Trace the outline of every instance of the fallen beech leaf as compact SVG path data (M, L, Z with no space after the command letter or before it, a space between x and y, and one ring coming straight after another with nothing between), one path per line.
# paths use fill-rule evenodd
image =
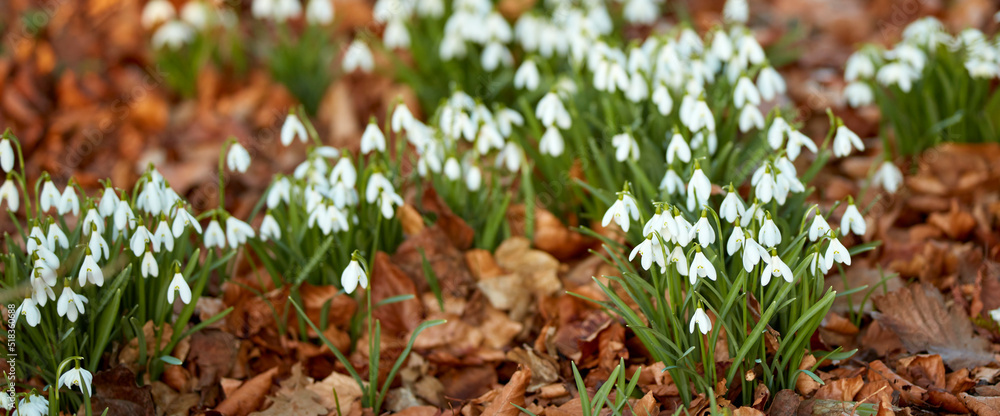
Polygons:
M373 304L385 299L402 295L412 294L414 298L382 306L373 310L373 317L379 320L383 331L395 335L407 333L419 326L424 316L423 306L419 299L416 287L412 279L399 268L394 265L387 254L383 252L378 252L375 257L369 289L371 293Z
M968 368L993 362L994 357L989 351L989 342L973 333L972 324L962 311L955 308L950 309L945 306L943 297L937 289L928 285L913 285L912 287L873 298L874 303L880 312L874 313L875 319L898 335L904 346L911 352L929 351L940 356L951 368Z
M851 378L829 381L817 390L814 398L819 399L824 399L844 401L850 401L854 400L855 395L860 391L864 384L861 374Z
M559 369L558 364L555 359L537 354L533 349L517 347L506 354L507 359L517 363L531 371L531 382L526 388L526 392L535 392L547 385L556 381L559 377Z
M107 416L153 416L155 412L154 404L150 386L137 386L135 382L135 374L125 366L119 365L112 369L98 372L94 375L93 382L94 395L91 399L91 407L95 416L107 410Z
M933 388L943 389L946 385L945 369L943 361L940 355L918 355L900 359L900 365L896 368L899 373L915 384L928 389Z
M802 397L797 394L793 391L788 389L785 389L780 391L775 395L770 407L768 409L767 414L773 416L791 416L795 415L800 403L802 402Z
M287 396L281 395L273 398L274 403L264 411L250 413L251 416L284 416L288 415L305 416L315 416L326 415L329 411L326 407L318 403L319 397L317 394L309 390L298 390Z
M802 372L797 375L795 389L801 395L808 396L820 388L820 383ZM798 368L801 370L811 370L812 368L817 362L816 358L811 354L806 354L803 358Z
M264 401L268 391L272 385L272 380L278 371L278 367L272 367L271 369L258 375L244 383L234 394L228 397L215 408L215 411L219 412L227 416L246 416L251 412L257 410Z
M959 398L963 401L967 408L977 415L982 416L1000 416L1000 398L992 397L978 397L970 395L966 393L960 393Z
M633 404L632 409L632 415L637 416L658 416L660 411L660 405L659 403L651 392L647 392L644 396Z
M493 399L487 407L483 410L482 415L487 416L517 416L521 414L520 410L511 404L525 407L525 391L532 377L532 372L529 368L521 366L511 377L507 384L503 388L498 396Z
M361 397L362 392L356 381L350 376L337 372L333 372L322 381L306 386L306 389L318 395L320 403L329 410L336 410L339 400L339 405L342 410L349 409L353 403Z
M513 237L503 242L496 250L495 257L498 265L504 269L513 271L521 275L527 284L537 296L542 297L551 295L561 289L561 284L558 278L559 261L549 254L540 250L531 249L531 242L524 237Z
M869 381L873 383L882 380L886 381L892 389L899 393L902 399L905 399L906 403L915 404L923 404L925 395L927 391L923 388L915 385L904 379L891 370L880 360L876 360L869 364Z
M967 212L959 208L958 201L953 199L951 202L951 208L949 212L945 213L935 212L930 214L927 222L943 231L951 240L965 240L966 238L976 225L975 219Z

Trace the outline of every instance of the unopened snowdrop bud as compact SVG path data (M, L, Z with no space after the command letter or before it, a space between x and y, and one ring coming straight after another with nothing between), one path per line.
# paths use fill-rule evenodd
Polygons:
M90 239L88 245L89 250L95 255L97 259L101 259L102 257L106 260L110 258L110 251L109 247L107 243L103 238L100 233L93 232L95 233L91 233Z
M0 188L0 203L6 202L8 211L13 212L17 212L19 208L19 192L13 180L9 177Z
M175 265L175 273L171 281L168 286L167 300L170 305L174 304L175 296L178 296L184 304L189 304L191 301L191 293L190 288L185 278L180 272L179 267Z
M482 175L481 171L479 167L475 165L470 165L466 171L465 182L468 190L473 191L477 191L480 189L482 182Z
M675 129L674 133L668 146L666 152L666 160L668 164L672 164L676 158L685 163L689 163L691 159L691 151L687 142L679 132Z
M139 225L134 232L130 240L130 248L136 257L140 256L145 252L147 247L152 241L152 237L144 225Z
M165 48L172 50L177 50L186 44L191 42L195 35L195 29L188 23L181 20L170 20L158 28L154 33L151 42L154 49L159 50Z
M711 183L696 161L695 169L691 179L688 184L687 191L687 207L689 211L693 211L697 208L707 204L711 193L712 187Z
M309 24L325 26L333 22L334 16L334 9L331 0L309 0L306 9L306 19Z
M824 257L817 251L811 254L810 253L809 267L809 271L812 276L823 276L830 270L826 268L826 263Z
M43 212L48 212L53 206L58 206L61 195L54 184L47 178L43 184L40 196L40 206Z
M894 193L899 189L899 185L903 182L903 175L897 166L887 159L881 165L873 177L873 182L881 186L885 190L890 193Z
M757 87L762 98L767 101L771 101L780 94L784 94L787 89L786 83L779 73L773 68L769 66L765 66L759 73L757 79Z
M688 239L693 240L697 237L698 243L702 246L708 246L716 241L716 234L711 225L707 217L707 212L703 210L701 218L693 225L689 231L689 235Z
M461 175L461 167L459 163L456 158L453 156L447 159L444 166L444 173L447 178L452 181L455 181L459 179Z
M79 271L78 278L78 284L82 287L88 282L95 284L100 287L103 286L104 280L103 272L96 262L93 256L88 252L85 257Z
M284 121L280 134L281 143L286 146L290 145L295 138L297 138L304 143L308 141L308 135L305 127L296 114L289 114Z
M341 274L341 285L343 289L347 294L351 294L359 287L367 289L368 285L368 277L365 270L358 261L359 257L355 252L351 261Z
M761 279L762 286L766 286L769 284L772 277L782 277L787 283L792 283L794 275L788 265L780 258L773 249L768 260L766 267L763 268L763 273Z
M639 152L638 145L632 136L628 133L623 133L614 136L612 139L612 146L616 149L615 156L617 161L624 162L626 159L631 160L637 160L639 156Z
M516 72L513 81L515 88L520 89L526 89L529 91L533 91L537 89L540 83L540 74L536 64L532 59L526 59L521 65Z
M832 267L834 263L841 263L850 266L851 264L851 260L850 253L842 243L835 236L830 238L830 243L824 256L825 263L824 265L827 271Z
M260 229L260 236L263 241L268 241L269 239L276 240L280 240L282 235L281 228L269 211L262 221Z
M841 124L836 131L832 146L834 155L840 157L845 157L851 153L852 147L860 151L864 151L865 147L859 136L844 125Z
M758 239L762 245L768 248L775 248L781 241L781 232L771 218L769 212L758 234Z
M374 68L374 59L371 51L367 45L360 40L355 39L348 48L344 56L342 63L342 68L345 73L351 73L359 69L363 72L370 73Z
M749 9L747 0L727 0L723 9L723 15L726 21L745 24L747 22L749 15Z
M251 161L248 151L238 142L233 142L226 157L227 166L230 171L237 171L243 173L247 171Z
M204 243L207 248L216 247L220 249L224 249L226 245L226 235L223 231L222 228L217 220L213 219L209 224L205 230L204 237Z
M633 197L628 192L627 184L625 190L619 193L618 198L608 209L602 219L602 226L607 227L613 220L624 232L628 232L631 220L639 220L639 215L637 206Z
M565 145L563 138L558 128L553 126L549 126L539 141L539 150L541 154L557 157L563 153Z
M874 94L871 88L868 84L861 82L852 82L845 87L844 91L844 95L848 103L852 108L856 108L872 104L874 101Z
M41 319L41 314L36 303L30 298L26 298L19 307L15 310L15 319L19 319L23 316L30 327L34 327L37 326ZM21 410L25 410L23 407ZM47 412L43 414L41 415L47 414Z
M386 48L391 49L406 49L410 48L411 40L409 32L403 20L398 18L395 18L390 20L385 29L383 35L383 42Z
M753 105L747 105L740 111L739 122L738 122L740 131L744 133L748 132L752 129L762 129L766 123L763 115L757 106Z
M86 297L77 294L68 286L63 288L62 292L57 303L57 312L59 316L64 316L71 322L75 322L79 316L84 313L84 304L88 301Z
M851 201L842 217L839 231L845 235L848 233L853 232L855 235L862 236L866 233L866 222L854 203Z
M0 141L0 168L5 172L9 172L13 170L14 163L15 153L11 144L10 139L5 138Z
M692 260L688 274L689 282L692 285L696 285L698 277L707 278L713 281L717 280L717 274L713 264L709 261L705 255L701 250L700 246L696 245L695 248L696 252L693 260Z
M384 135L381 130L372 119L367 126L361 138L360 148L363 154L368 154L375 149L379 152L384 152L386 148L386 140Z
M810 226L808 236L810 241L814 242L818 239L827 235L830 231L830 227L828 223L817 208L813 221Z
M141 263L141 273L142 277L147 278L150 276L158 277L159 272L158 265L155 258L152 254L152 252L146 252Z
M761 94L758 89L748 77L744 76L737 81L733 95L733 98L736 108L742 108L748 104L756 106L760 105L761 98Z
M253 238L255 236L255 232L250 225L230 215L226 220L226 239L232 249L237 249L240 245L245 243L249 238Z

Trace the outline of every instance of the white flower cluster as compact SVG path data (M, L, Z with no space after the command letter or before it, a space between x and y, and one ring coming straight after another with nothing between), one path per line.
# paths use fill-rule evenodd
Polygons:
M234 11L225 7L217 7L211 2L203 0L190 0L185 2L178 13L172 2L165 0L151 0L144 6L141 17L141 23L145 29L153 31L152 42L154 49L168 48L172 50L176 50L192 41L198 32L204 32L217 27L231 28L236 25L238 18Z

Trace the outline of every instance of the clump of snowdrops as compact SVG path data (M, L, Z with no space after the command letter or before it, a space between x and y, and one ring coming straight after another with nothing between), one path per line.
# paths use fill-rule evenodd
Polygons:
M933 17L926 17L913 22L904 29L901 41L888 50L869 44L853 54L846 63L844 78L848 83L844 90L845 99L852 108L875 105L881 110L885 160L876 173L874 181L890 192L896 192L903 176L893 162L896 157L912 157L942 142L979 143L1000 141L1000 96L996 89L996 79L1000 77L1000 39L986 35L978 29L968 28L953 36L946 31L942 23Z

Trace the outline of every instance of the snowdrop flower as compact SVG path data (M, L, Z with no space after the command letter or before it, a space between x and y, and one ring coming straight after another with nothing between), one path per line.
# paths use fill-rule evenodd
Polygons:
M746 0L727 0L723 9L723 15L726 20L730 22L741 23L745 24L747 22L749 14L749 8Z
M825 265L826 263L824 258L818 251L810 254L811 258L809 268L810 274L814 276L822 276L826 274L829 270Z
M668 89L665 84L659 83L653 90L651 98L660 114L665 116L671 113L673 104L673 100Z
M623 12L623 16L627 22L635 24L650 24L654 22L659 12L656 3L652 0L626 0Z
M536 117L541 121L544 126L548 127L557 126L562 129L568 129L571 125L571 120L570 115L557 95L553 92L549 92L540 100L536 108Z
M33 394L29 394L20 400L17 407L17 416L44 416L49 414L49 402L45 397Z
M687 191L687 205L688 211L694 211L696 208L707 204L712 191L712 185L708 178L696 162L695 170L688 184Z
M170 252L173 251L174 243L174 236L172 235L170 227L165 219L160 221L153 235L152 241L153 245L153 251L158 251L161 244L165 247L166 251Z
M767 141L772 149L777 150L781 148L784 143L784 138L786 134L790 134L791 128L785 120L779 115L772 121L767 133Z
M689 272L688 263L684 252L682 246L675 246L671 252L668 261L669 264L674 264L678 273L682 276L688 276Z
M689 231L688 239L693 241L696 236L699 244L702 246L707 246L715 242L716 238L716 234L713 229L707 217L707 213L703 209L701 218L693 225Z
M92 208L87 211L82 223L81 230L84 235L88 235L95 231L99 234L103 234L105 227L104 221L96 209Z
M849 252L843 244L835 237L830 237L830 243L824 256L825 265L824 266L828 271L834 263L841 263L850 266L851 264L851 258Z
M356 290L359 285L363 288L367 289L368 285L368 277L364 269L360 264L355 256L352 256L352 260L342 273L341 278L341 286L347 294L351 294Z
M776 253L772 253L766 267L763 268L762 280L761 281L762 286L767 286L771 280L772 276L777 277L782 277L787 283L792 283L794 277L791 270Z
M539 150L541 154L549 155L553 157L558 157L563 153L565 145L561 134L558 128L553 126L549 126L539 141Z
M507 168L508 171L513 172L519 171L521 163L524 157L521 148L515 143L512 141L506 143L503 148L498 154L495 162L498 167L502 165Z
M605 227L609 225L612 220L621 227L622 230L627 233L630 227L630 220L639 220L639 215L637 206L633 197L626 190L619 193L618 199L608 208L602 220L602 226Z
M140 256L145 252L148 245L152 242L153 238L144 225L139 225L134 232L130 240L130 248L136 257Z
M739 120L738 122L740 131L743 133L749 132L752 128L761 129L765 126L765 119L759 108L754 105L746 105L740 112Z
M158 277L159 271L158 265L154 257L151 252L146 252L141 263L141 273L142 277L147 278L151 275L154 277Z
M88 395L92 395L92 390L91 386L93 377L89 371L77 367L68 370L59 377L58 384L60 386L64 386L69 389L71 389L75 386L83 390L85 389Z
M97 256L96 258L99 259L103 258L108 260L110 257L110 251L107 242L103 238L100 233L92 233L89 242L88 247L93 254Z
M403 20L398 18L390 20L385 29L383 35L383 42L386 48L391 49L406 49L410 47L411 41L409 32Z
M274 217L273 217L269 211L265 216L260 227L260 234L262 241L268 241L269 239L280 240L282 234L281 229Z
M54 206L58 206L61 195L54 184L50 180L46 179L42 187L40 198L40 205L43 212L47 212Z
M302 13L302 7L298 0L273 0L273 5L271 11L271 17L278 22L282 22L296 18Z
M13 212L17 212L19 208L19 193L15 184L9 177L0 188L0 203L6 202L8 211Z
M53 223L49 226L49 230L46 239L47 246L50 250L54 250L55 248L60 247L64 249L68 249L68 239L62 229L58 225Z
M839 231L845 235L851 232L859 236L863 236L866 232L866 222L854 203L851 201L842 217Z
M871 88L868 84L861 82L852 82L845 87L844 91L844 95L848 103L852 108L856 108L872 104L874 101L874 94Z
M677 193L684 194L685 191L684 184L680 177L672 168L668 168L666 173L659 186L659 190L664 190L667 194L672 195Z
M199 235L202 231L201 226L197 219L184 208L179 208L176 213L171 228L171 230L175 238L180 238L186 227L192 227Z
M498 130L504 138L509 137L512 133L513 126L520 126L524 125L524 119L522 115L516 111L508 108L502 108L495 111L495 118L497 130Z
M24 317L29 326L34 327L39 323L41 318L39 309L34 301L30 298L26 298L19 307L15 310L15 319L19 319L22 315Z
M780 231L768 214L767 217L758 234L758 239L765 247L772 248L781 243L781 233Z
M674 240L679 246L685 247L690 243L693 236L690 231L693 226L677 211L673 217L673 228Z
M758 65L763 63L766 59L763 49L754 37L754 36L747 31L740 36L737 42L737 60L745 65L748 64Z
M737 193L731 185L729 191L720 206L719 213L721 218L730 223L735 223L738 219L746 210Z
M5 172L9 172L13 169L15 153L9 139L5 138L0 141L0 168Z
M88 299L73 292L69 286L64 287L57 304L57 312L59 316L64 316L72 322L76 321L80 314L84 314L84 304L88 302Z
M481 64L484 70L489 71L493 71L497 69L501 63L505 66L508 67L513 65L513 57L510 51L501 43L497 41L493 41L488 43L481 53Z
M832 146L834 155L840 157L845 157L851 153L852 147L857 149L859 151L865 151L865 146L857 134L853 132L844 125L841 124L836 131Z
M141 15L140 22L145 29L150 29L160 23L173 19L176 13L174 8L170 1L164 0L152 0L144 7Z
M226 235L223 231L222 228L217 220L213 219L209 224L205 230L204 237L204 245L208 248L216 247L220 249L224 249L226 245Z
M646 99L649 95L649 88L641 72L633 72L626 91L625 92L625 97L634 103L639 103Z
M696 251L695 256L691 263L688 275L690 285L695 285L699 276L700 277L707 278L713 281L717 279L716 271L713 265L701 250L699 246L696 246Z
M181 20L170 20L158 28L154 33L151 42L154 49L158 50L166 47L172 50L177 50L182 46L192 41L195 35L195 29L189 24Z
M810 241L814 242L818 239L827 235L831 230L829 225L817 208L816 214L810 226L808 236Z
M305 126L297 116L297 115L290 113L286 118L282 126L280 134L281 143L286 146L290 145L295 138L299 138L301 142L306 143L308 139L308 135Z
M447 159L445 163L443 171L446 177L451 181L455 181L459 179L461 175L461 167L459 163L456 158L453 156Z
M404 102L400 101L394 109L390 122L390 127L394 133L398 133L404 129L408 131L411 130L411 124L414 123L415 119L411 112Z
M334 16L334 9L331 0L309 0L306 9L306 19L308 23L316 25L327 25L332 23Z
M773 100L777 95L785 93L787 88L784 80L778 72L773 68L769 66L765 66L759 73L757 79L757 86L761 96L764 100L769 101Z
M366 200L370 203L374 203L377 199L380 203L380 207L384 218L389 219L393 218L395 212L393 205L399 206L403 205L403 200L396 192L390 181L380 172L376 172L369 178L366 190Z
M815 143L807 136L806 136L797 130L788 130L788 141L786 145L786 152L789 159L794 160L798 157L801 152L801 147L805 147L812 152L817 153L818 149Z
M998 324L1000 324L1000 308L999 308L989 311L989 316ZM996 20L1000 21L1000 12L998 12L996 16L998 17Z
M232 249L237 249L240 244L244 244L248 238L252 238L255 236L255 232L250 225L230 215L226 220L226 239Z
M844 77L845 81L856 81L860 79L869 79L875 75L875 66L872 60L865 51L857 51L850 56L847 61L845 67L845 72Z
M911 67L903 63L898 62L894 62L885 65L879 69L876 75L877 81L884 86L889 86L896 85L904 92L909 92L912 87L913 82L919 78L919 74Z
M540 81L540 75L537 66L533 60L527 58L516 71L513 82L516 89L526 89L530 91L534 91L538 88Z
M666 150L666 160L668 164L672 164L674 162L675 158L680 160L685 163L691 162L691 151L688 144L679 132L676 129Z
M733 95L734 103L737 108L742 108L748 104L759 105L761 100L761 94L756 86L745 75L737 81Z
M637 160L639 156L638 144L632 136L628 133L624 133L613 136L612 140L612 144L615 149L616 160L623 163L626 159Z
M112 216L115 212L118 206L119 200L118 196L112 188L106 187L103 192L102 197L98 205L98 210L102 217L106 218Z
M359 40L355 39L348 48L344 56L342 63L342 68L345 73L351 73L359 69L366 73L370 73L374 68L374 59L371 51L366 44Z
M83 287L88 282L95 284L100 287L103 286L104 280L103 272L96 262L92 255L89 253L85 256L78 275L78 281L80 286Z
M386 148L386 140L384 135L380 129L375 123L373 119L367 126L361 138L360 148L362 153L368 155L372 150L376 150L379 152L384 152Z
M180 18L194 27L199 30L204 30L208 28L209 21L211 18L209 15L209 6L201 1L196 0L185 3L180 12Z
M743 266L745 271L751 272L756 265L762 260L766 262L770 262L770 256L766 249L753 239L748 231L745 236L742 259Z
M126 200L120 200L118 203L114 213L114 221L115 229L122 232L127 227L131 228L135 226L136 220L131 208Z
M45 280L45 279L39 276L40 277L31 279L32 291L31 299L38 305L44 307L48 300L55 300L56 298L51 286Z
M630 254L629 260L632 261L638 253L640 257L640 263L644 270L649 270L654 261L663 268L665 265L664 253L658 239L654 235L650 234L638 245L634 247Z
M57 212L62 215L72 212L74 216L78 216L80 211L79 204L79 199L71 183L64 189L64 191L60 197L57 208Z
M175 268L175 273L171 281L168 286L167 300L170 305L174 304L175 295L179 296L180 300L185 304L190 304L192 295L189 286L184 276L180 273L179 269Z
M712 131L715 131L715 124L714 117L710 109L704 99L700 99L694 103L687 115L687 117L683 117L683 111L682 114L682 122L688 127L690 131L695 132L705 129Z
M247 171L251 161L248 151L238 142L233 142L226 157L227 166L230 171L237 171L243 173Z
M886 192L894 193L898 190L900 185L903 181L903 176L900 170L891 161L885 160L876 172L872 180L875 183L880 185Z

